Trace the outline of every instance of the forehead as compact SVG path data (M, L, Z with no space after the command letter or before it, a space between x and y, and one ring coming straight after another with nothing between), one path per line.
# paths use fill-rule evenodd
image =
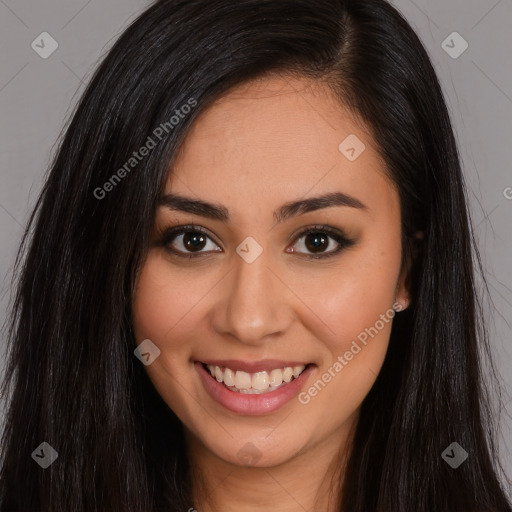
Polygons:
M218 201L219 197L232 200L234 206L239 208L256 197L264 201L255 206L263 207L267 204L281 204L284 199L294 199L315 193L324 193L336 190L365 199L380 194L382 200L396 200L393 185L386 176L385 165L377 151L369 130L349 112L333 94L326 84L305 79L274 76L261 79L235 87L203 111L193 125L177 155L166 186L166 192L180 192ZM356 159L349 159L346 152L354 146ZM349 151L348 156L353 156L354 152Z

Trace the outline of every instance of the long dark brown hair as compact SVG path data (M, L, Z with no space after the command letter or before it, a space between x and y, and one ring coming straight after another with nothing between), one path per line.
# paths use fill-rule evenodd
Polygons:
M147 253L156 202L173 159L191 124L205 108L233 86L267 73L296 74L325 82L370 128L392 179L397 185L401 203L404 258L411 254L410 236L418 230L424 233L413 270L412 305L394 319L388 354L377 380L363 403L344 482L339 482L341 512L512 512L499 480L504 476L497 460L493 425L482 367L490 351L476 290L481 267L467 212L467 198L453 131L438 80L424 48L404 18L384 0L163 0L153 3L119 38L92 78L69 123L28 226L17 261L16 282L8 340L9 357L2 392L8 406L1 447L0 502L2 511L33 512L129 512L186 511L192 506L190 479L181 423L156 392L135 354L131 304L137 273ZM58 451L58 459L45 470L33 461L32 453L44 441ZM467 460L454 470L440 454L455 441L469 454ZM126 164L151 136L156 146L134 166ZM163 131L155 141L155 129Z

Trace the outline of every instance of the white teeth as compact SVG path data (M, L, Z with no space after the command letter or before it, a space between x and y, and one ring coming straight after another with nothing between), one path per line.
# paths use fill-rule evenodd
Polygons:
M283 380L288 383L289 382L291 381L293 374L293 369L290 367L286 367L283 372Z
M263 371L251 374L240 370L236 371L229 368L223 368L213 365L206 365L210 373L218 382L223 382L225 386L234 391L249 394L259 394L275 390L285 384L298 377L305 369L304 365L279 369L273 369L270 373Z
M264 372L260 372L253 374L252 379L252 388L258 390L264 390L268 389L269 385L269 377L266 371L262 371Z
M305 368L302 366L297 366L293 367L293 374L295 378L297 378L303 370Z
M224 384L227 386L233 386L235 385L234 374L232 370L228 368L226 368L224 372Z
M251 376L250 374L243 371L237 371L235 375L234 382L234 386L238 389L250 389L251 387ZM216 373L218 371L217 370L218 366L216 369Z
M282 376L282 372L280 369L276 369L271 371L270 376L270 385L274 387L278 386L278 385L282 384L283 380Z

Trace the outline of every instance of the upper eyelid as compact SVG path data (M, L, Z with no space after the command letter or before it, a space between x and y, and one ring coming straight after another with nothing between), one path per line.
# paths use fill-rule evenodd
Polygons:
M295 230L287 239L287 241L295 238L304 236L311 232L324 232L328 234L332 237L335 236L346 238L348 238L343 230L336 228L330 227L326 225L316 224L309 226Z
M215 239L216 237L207 229L197 225L194 224L182 225L172 227L163 231L163 238L172 237L178 236L187 232L188 231L194 231L199 232L207 236L218 245L219 245Z

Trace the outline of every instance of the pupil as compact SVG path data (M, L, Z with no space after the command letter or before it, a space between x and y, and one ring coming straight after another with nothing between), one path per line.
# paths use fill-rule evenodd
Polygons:
M322 248L322 245L328 245L328 237L321 233L313 233L309 234L306 240L306 245L308 249L313 251L317 249Z
M206 237L200 233L194 232L189 232L184 234L184 244L187 249L195 250L199 249L199 250L203 248L205 244Z

